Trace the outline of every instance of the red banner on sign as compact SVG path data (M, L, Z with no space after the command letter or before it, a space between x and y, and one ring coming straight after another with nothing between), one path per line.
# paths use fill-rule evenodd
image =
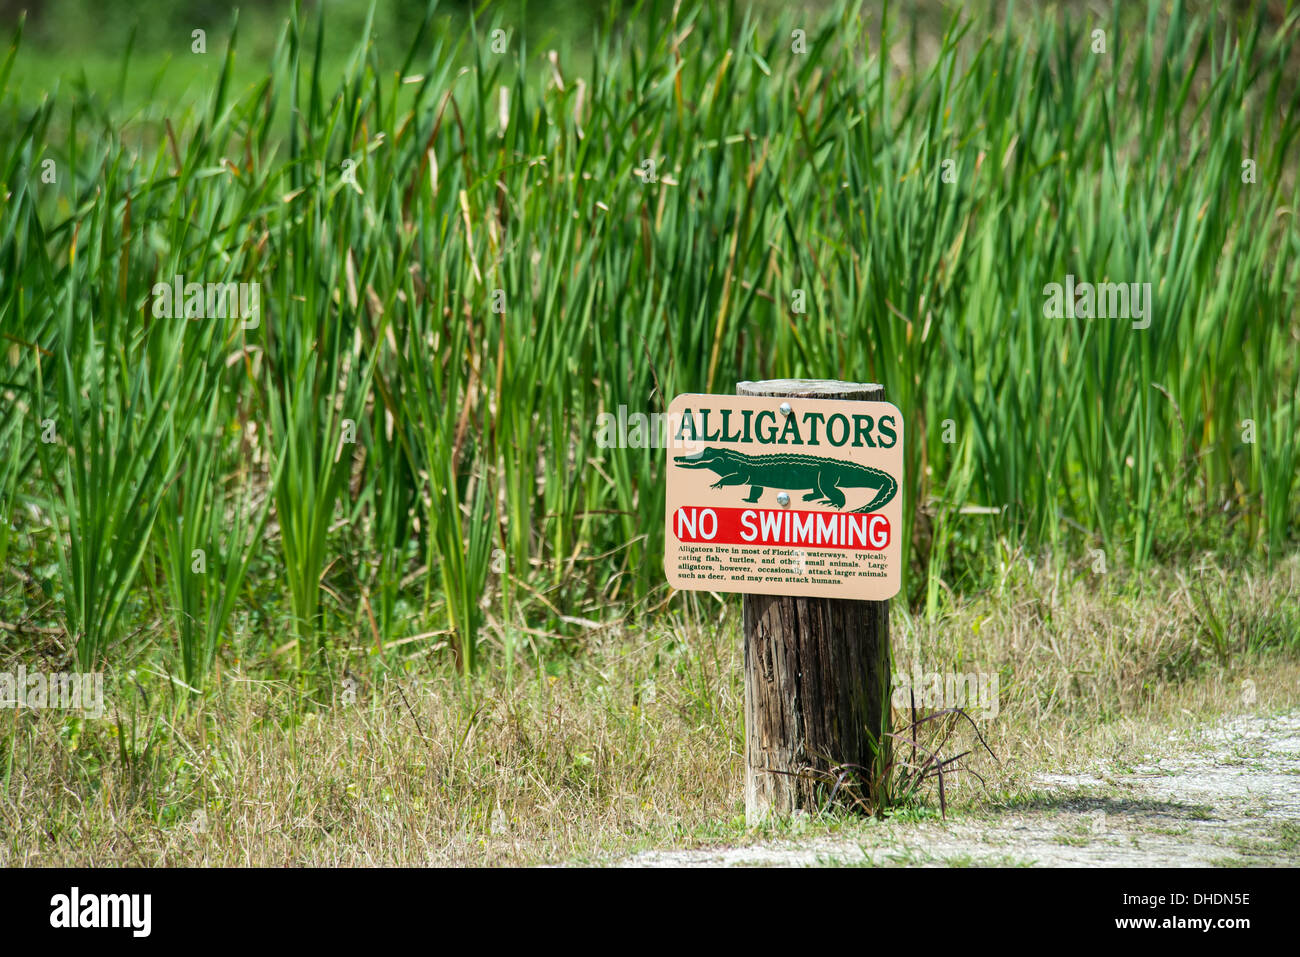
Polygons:
M808 511L784 509L681 506L673 513L671 531L679 541L693 543L743 545L769 545L823 549L842 549L877 551L887 548L891 539L890 522L884 515L825 511Z

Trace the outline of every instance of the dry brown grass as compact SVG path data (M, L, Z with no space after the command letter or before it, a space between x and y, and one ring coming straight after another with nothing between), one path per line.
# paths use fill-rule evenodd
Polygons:
M85 724L50 713L4 713L0 744L0 856L13 865L239 865L491 864L605 860L643 847L746 841L741 802L741 661L735 609L718 624L669 617L650 633L629 632L596 640L562 676L527 675L512 690L484 683L470 699L449 679L390 676L360 690L356 701L298 715L287 687L225 672L216 689L191 711L174 713L159 698L117 701L115 717ZM895 614L895 653L901 665L916 653L925 669L1000 672L999 715L979 723L1002 763L980 762L992 793L963 787L956 797L957 810L1009 800L1043 770L1068 770L1167 740L1171 728L1199 723L1226 711L1281 708L1300 700L1297 626L1300 562L1293 560L1274 572L1149 573L1142 582L1059 576L1014 568L999 593L959 603L931 623ZM1211 617L1224 621L1228 640L1216 650ZM1240 683L1255 681L1255 703L1244 704ZM1248 649L1251 639L1280 646L1263 654ZM840 819L816 827L851 826Z

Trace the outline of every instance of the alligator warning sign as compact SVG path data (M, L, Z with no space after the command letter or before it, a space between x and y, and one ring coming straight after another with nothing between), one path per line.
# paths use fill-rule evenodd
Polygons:
M895 405L886 402L685 394L673 400L668 410L665 572L670 584L679 589L881 600L893 597L901 587L903 416Z

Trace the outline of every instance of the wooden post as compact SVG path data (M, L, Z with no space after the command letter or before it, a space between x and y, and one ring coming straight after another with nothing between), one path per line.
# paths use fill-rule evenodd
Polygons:
M745 594L743 599L746 753L745 799L747 823L754 824L769 816L785 816L800 808L814 810L819 784L823 801L833 785L826 772L840 765L858 765L853 770L860 785L874 788L875 774L888 755L890 664L888 602ZM750 396L885 401L884 389L881 385L819 380L769 380L738 383L737 394Z

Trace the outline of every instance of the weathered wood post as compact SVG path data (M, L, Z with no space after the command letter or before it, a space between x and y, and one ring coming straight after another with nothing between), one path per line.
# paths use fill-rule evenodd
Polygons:
M746 753L745 798L747 820L751 825L770 815L787 815L799 808L813 809L819 778L824 795L833 785L824 772L851 764L859 782L873 786L874 777L888 752L890 680L889 602L744 594L743 605ZM737 395L813 399L885 401L885 389L881 385L818 380L769 380L738 383Z

